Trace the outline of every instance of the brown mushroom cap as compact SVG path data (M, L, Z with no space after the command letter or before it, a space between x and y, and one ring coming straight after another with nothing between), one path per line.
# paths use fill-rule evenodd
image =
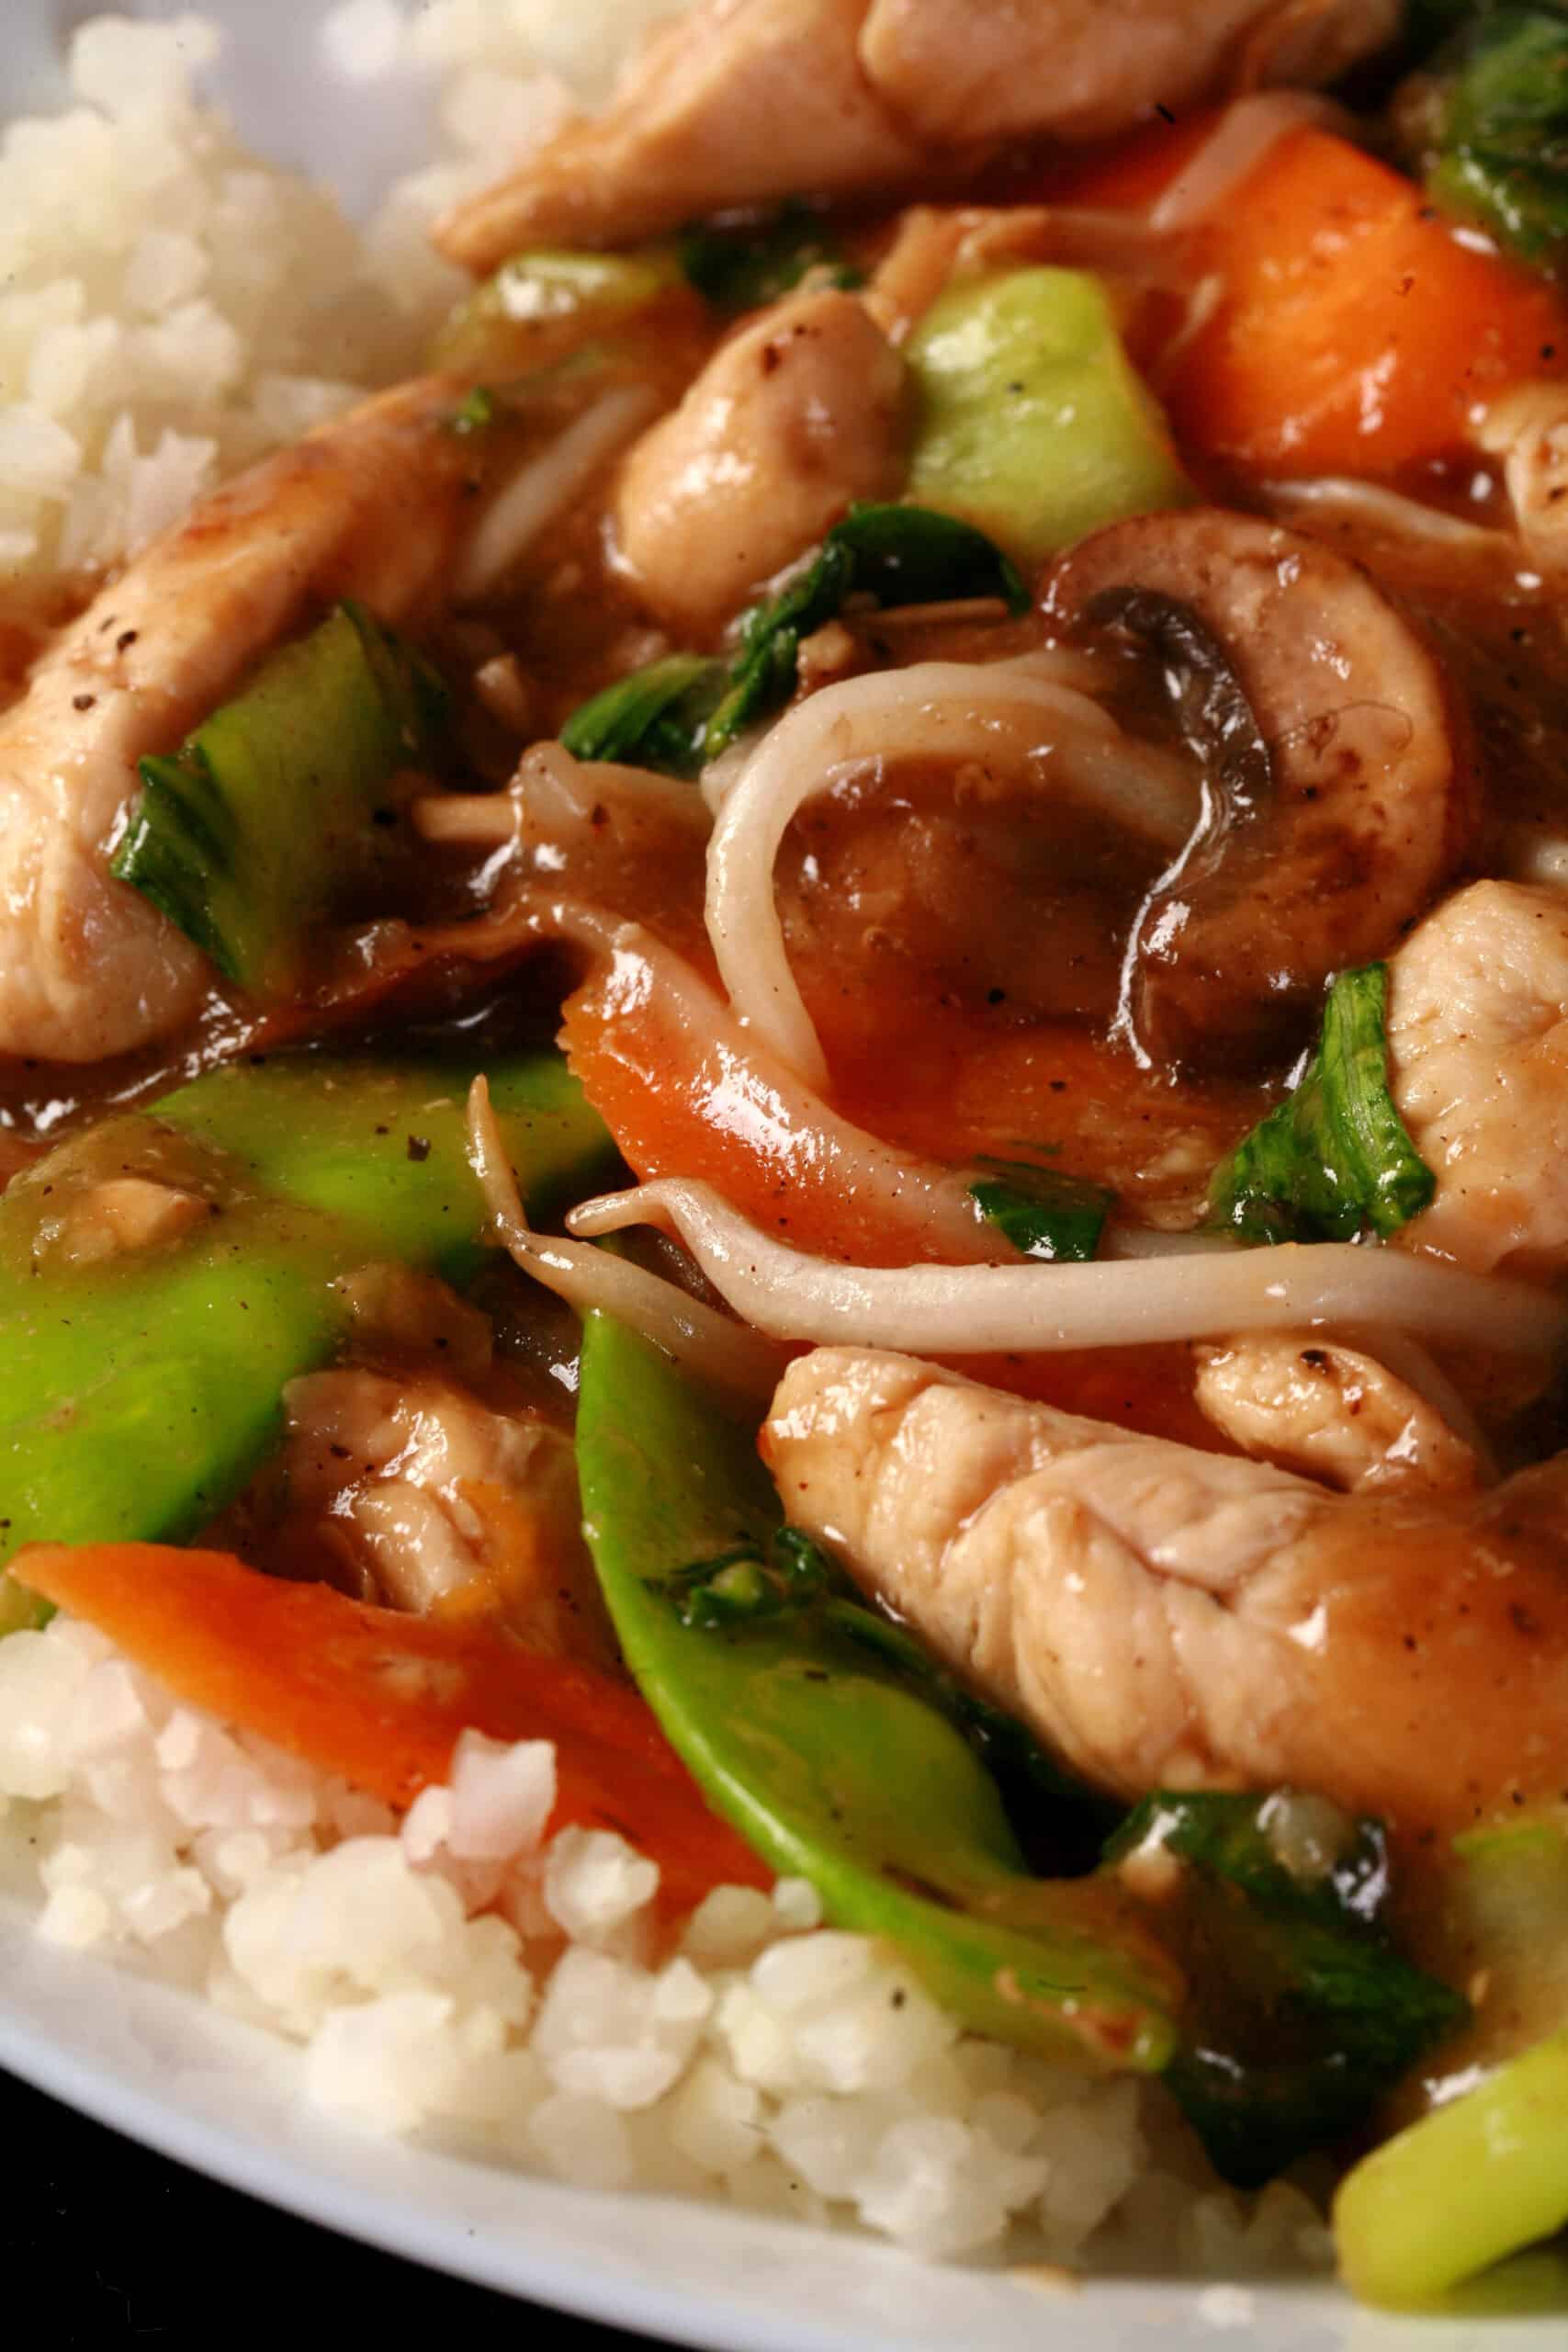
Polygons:
M1047 615L1074 628L1115 628L1147 641L1168 664L1190 740L1206 765L1206 810L1198 831L1147 899L1134 934L1126 1012L1140 1045L1157 1060L1238 1063L1289 1050L1309 1031L1329 977L1387 953L1461 862L1476 823L1476 790L1461 718L1434 655L1409 620L1360 568L1307 537L1263 520L1216 508L1132 518L1091 536L1052 568L1043 598Z

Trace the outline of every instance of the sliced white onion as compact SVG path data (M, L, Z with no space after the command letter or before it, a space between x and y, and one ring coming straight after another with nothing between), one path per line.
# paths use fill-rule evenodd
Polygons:
M469 604L486 594L527 551L546 526L581 494L598 469L660 404L650 385L626 385L606 392L558 435L543 454L527 462L496 496L479 523L460 559L453 585L454 601Z
M483 1075L474 1080L468 1105L469 1159L483 1190L500 1241L522 1271L569 1303L580 1315L599 1308L651 1340L678 1364L725 1392L761 1400L770 1397L783 1369L779 1351L767 1340L649 1272L585 1243L539 1236L529 1227Z
M1568 1339L1568 1308L1540 1289L1509 1279L1477 1274L1392 1249L1351 1244L1293 1245L1108 1263L863 1268L817 1261L780 1244L731 1209L710 1185L668 1178L585 1204L570 1218L574 1233L603 1234L649 1220L678 1235L720 1295L748 1322L781 1340L889 1348L921 1355L1055 1351L1212 1338L1249 1330L1375 1326L1507 1353L1552 1351Z
M1199 789L1178 761L1125 737L1106 709L1028 660L982 664L931 662L846 680L799 703L772 729L723 800L708 850L705 918L715 954L735 1015L767 1049L816 1089L827 1084L826 1059L792 973L774 897L773 866L784 832L802 804L858 766L890 759L929 756L1040 768L1049 786L1169 851L1188 839L1199 814Z
M1307 123L1334 123L1344 120L1342 110L1309 92L1277 90L1244 96L1228 107L1211 136L1163 191L1146 216L1149 230L1168 235L1190 230L1211 215L1283 136Z

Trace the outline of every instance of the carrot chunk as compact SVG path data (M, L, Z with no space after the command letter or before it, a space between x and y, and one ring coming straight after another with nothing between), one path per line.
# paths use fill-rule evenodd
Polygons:
M660 1909L676 1917L720 1883L768 1886L772 1874L732 1829L711 1813L642 1699L591 1667L535 1656L493 1626L429 1621L355 1601L325 1586L267 1577L228 1554L138 1543L33 1546L17 1555L9 1573L49 1600L96 1625L179 1697L400 1808L447 1774L457 1736L469 1726L499 1740L546 1738L557 1744L558 1795L550 1828L574 1825L619 1832L660 1865Z
M1450 454L1472 439L1477 412L1513 384L1568 370L1568 310L1559 290L1499 256L1473 232L1441 216L1416 184L1334 132L1307 125L1281 136L1192 236L1193 280L1213 275L1219 292L1212 314L1167 363L1138 336L1182 449L1266 475L1347 474L1382 478ZM1076 167L1058 198L1115 209L1149 205L1201 147L1204 123L1143 134Z

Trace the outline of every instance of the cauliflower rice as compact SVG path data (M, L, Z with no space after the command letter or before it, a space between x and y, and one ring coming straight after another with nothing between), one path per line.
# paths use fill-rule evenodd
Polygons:
M446 1787L427 1789L400 1822L383 1804L181 1704L88 1626L62 1619L0 1645L0 1886L41 1905L38 1932L58 1944L108 1952L303 2046L310 2094L366 2130L417 2132L581 2186L660 2188L818 2222L856 2221L927 2256L957 2256L1009 2238L1019 2258L1175 2267L1208 2277L1326 2268L1331 2241L1310 2198L1281 2182L1249 2201L1217 2188L1158 2085L1089 2080L958 2031L894 1955L865 1938L826 1930L807 1883L715 1892L666 1948L654 1927L657 1867L615 1836L570 1828L544 1838L555 1790L553 1750L464 1736ZM607 0L569 10L544 0L442 0L408 17L389 0L346 0L319 28L323 64L355 78L425 76L438 91L443 158L397 187L364 232L322 191L252 156L191 90L219 36L197 17L158 26L99 17L73 37L69 113L10 127L0 153L0 571L23 580L119 562L224 476L420 361L460 281L425 245L430 218L604 87L631 39L676 0Z

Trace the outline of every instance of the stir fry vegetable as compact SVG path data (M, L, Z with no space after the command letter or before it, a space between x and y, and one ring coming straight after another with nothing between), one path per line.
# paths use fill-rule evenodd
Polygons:
M1457 233L1410 180L1331 131L1305 127L1275 142L1201 235L1202 253L1223 290L1213 311L1170 361L1162 391L1179 443L1268 477L1387 476L1404 467L1436 460L1469 440L1477 406L1515 384L1562 372L1568 362L1563 311L1556 292ZM1114 173L1091 193L1115 201ZM1185 157L1173 143L1171 173Z
M1483 15L1439 60L1430 99L1434 149L1426 182L1436 201L1457 216L1477 220L1524 261L1556 271L1568 243L1568 17L1540 7L1503 6Z
M30 1540L183 1539L236 1495L279 1431L284 1383L337 1353L349 1329L350 1306L333 1284L362 1265L391 1259L461 1279L478 1265L485 1206L464 1155L463 1075L441 1065L311 1060L226 1068L49 1156L0 1201L0 1305L10 1338L0 1379L0 1451L6 1498L0 1560ZM491 1067L492 1096L527 1191L542 1202L604 1163L604 1135L557 1059L532 1055ZM28 1595L0 1579L0 1632L37 1614ZM120 1248L109 1224L117 1207L141 1216L151 1236Z
M430 757L441 733L446 694L435 672L362 607L345 602L310 636L273 655L242 694L208 718L174 757L141 761L141 793L110 871L139 890L209 956L224 977L267 999L288 998L299 983L312 930L348 880L363 879L378 856L378 828L395 818L386 797L397 773Z
M1337 2142L1417 2057L1468 2014L1462 1998L1400 1957L1389 1937L1391 1875L1386 1837L1376 1821L1337 1822L1329 1849L1291 1867L1283 1857L1292 1798L1160 1792L1134 1809L1106 1849L1111 1862L1163 1856L1181 1865L1178 1889L1164 1899L1171 1934L1195 1973L1194 2007L1169 2074L1171 2087L1224 2176L1249 2186L1269 2178L1303 2150Z
M556 1747L556 1797L548 1826L610 1829L633 1839L660 1866L660 1908L679 1918L716 1884L766 1884L768 1874L745 1844L710 1814L642 1703L626 1686L577 1662L536 1657L495 1624L435 1622L353 1600L326 1587L263 1576L226 1554L137 1544L30 1546L17 1567L26 1591L94 1623L184 1699L401 1808L425 1786L446 1780L459 1736L470 1728L498 1741L550 1740Z
M1013 565L982 533L949 515L910 505L862 503L830 531L815 560L780 594L742 613L738 623L739 650L730 664L679 654L664 658L606 688L573 713L561 731L563 744L579 758L620 761L687 776L787 700L794 688L802 639L837 616L853 596L887 608L965 598L998 598L1013 614L1028 609L1029 594Z
M907 347L921 405L910 471L910 495L963 514L990 534L1021 563L1038 562L1097 528L1130 515L1183 504L1194 494L1174 453L1159 408L1127 360L1105 287L1087 273L1032 267L953 285L924 316Z
M585 1329L578 1455L589 1539L617 1632L645 1695L710 1799L778 1869L810 1876L835 1920L895 1940L935 1996L973 2027L1080 2064L1147 2069L1168 2061L1178 1980L1118 1891L1103 1883L1054 1884L1029 1878L990 1778L950 1722L867 1651L805 1611L694 1626L684 1570L745 1546L754 1557L778 1524L779 1508L746 1436L671 1371L649 1345L598 1315Z
M666 298L680 281L670 258L655 253L622 254L540 248L513 255L456 307L432 348L432 366L463 371L472 368L499 372L536 361L539 331L569 322L587 333L615 325Z
M1294 1091L1248 1136L1216 1170L1209 1197L1213 1216L1255 1241L1348 1238L1367 1225L1386 1239L1430 1202L1437 1180L1416 1150L1389 1091L1385 1024L1386 967L1375 965L1339 976L1329 991L1319 1045Z
M736 314L781 298L811 273L820 273L825 282L843 288L860 285L863 274L847 261L838 243L813 208L799 202L784 207L773 220L755 228L724 229L695 227L681 236L677 249L680 267L690 284L717 309Z

